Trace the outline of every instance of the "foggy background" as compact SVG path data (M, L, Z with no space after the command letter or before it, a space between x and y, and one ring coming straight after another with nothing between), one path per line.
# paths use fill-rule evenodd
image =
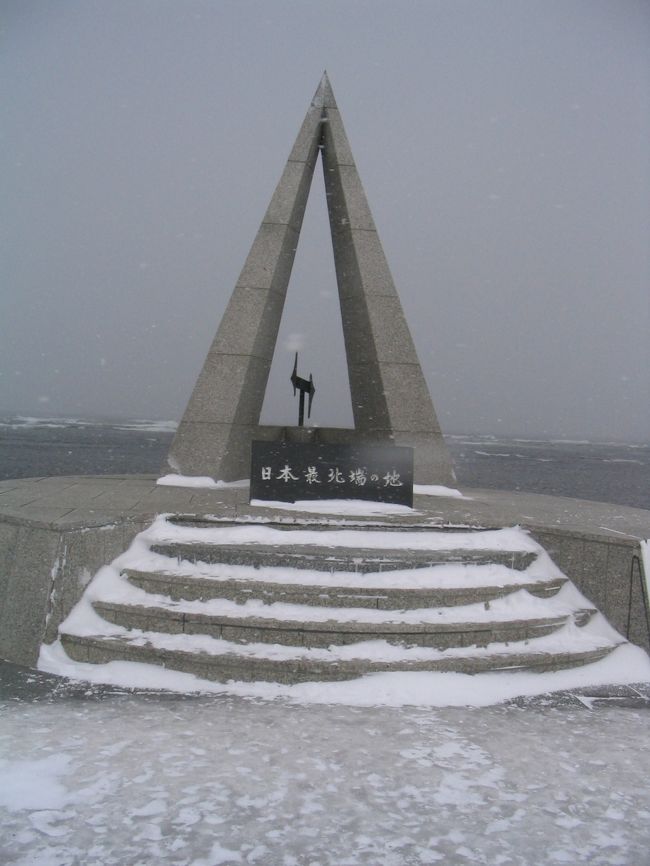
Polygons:
M1 0L0 5L0 229L0 414L179 419L323 69L329 73L356 161L444 432L471 432L644 441L650 437L650 164L650 4L631 0L430 0L204 1L198 0ZM295 344L301 348L299 373L315 377L314 423L334 426L352 423L321 166L317 165L263 413L263 422L296 424L297 408L289 381Z

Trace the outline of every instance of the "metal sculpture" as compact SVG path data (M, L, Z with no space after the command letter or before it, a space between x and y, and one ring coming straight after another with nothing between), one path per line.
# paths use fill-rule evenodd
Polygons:
M305 395L309 394L308 409L308 418L310 417L313 398L315 391L312 374L310 373L309 380L299 377L297 373L298 352L296 351L293 370L290 380L293 386L294 397L297 389L300 393L299 404L299 417L298 426L304 426Z

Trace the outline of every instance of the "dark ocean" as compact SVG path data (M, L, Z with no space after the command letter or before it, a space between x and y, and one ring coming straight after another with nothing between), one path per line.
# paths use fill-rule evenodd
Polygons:
M650 509L650 445L501 438L484 435L450 435L445 437L452 454L459 485L523 491L581 498L627 505ZM77 474L150 474L158 472L173 435L173 422L132 421L118 422L60 419L0 418L0 479Z

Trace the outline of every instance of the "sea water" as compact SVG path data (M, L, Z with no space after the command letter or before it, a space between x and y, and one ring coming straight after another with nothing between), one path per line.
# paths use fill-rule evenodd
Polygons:
M646 444L512 438L483 435L445 435L455 465L459 486L524 491L616 503L650 509L650 445ZM0 418L0 479L59 475L154 474L159 472L173 436L174 423L137 420L124 422L58 419Z

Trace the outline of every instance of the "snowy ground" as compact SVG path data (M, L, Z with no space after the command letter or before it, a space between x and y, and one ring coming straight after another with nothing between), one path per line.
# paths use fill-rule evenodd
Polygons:
M476 709L386 708L302 705L234 697L127 694L106 688L65 685L53 688L44 674L18 674L1 665L4 681L0 712L0 863L24 866L100 866L162 863L195 866L240 863L289 866L413 866L417 864L627 864L639 866L650 863L649 697L623 706L573 698Z
M650 866L650 805L648 733L650 686L623 686L637 678L650 681L648 657L636 647L622 646L601 662L572 671L535 675L407 675L410 691L405 702L403 682L395 698L388 681L370 677L344 684L338 699L323 683L285 693L264 683L258 698L237 693L238 684L210 684L222 694L153 694L106 685L58 684L45 673L20 671L0 665L0 863L21 866L216 866L229 863L274 866L413 866L436 863L535 866L584 863L593 866ZM153 557L147 542L173 535L235 543L248 532L250 542L279 543L275 527L179 528L157 521L124 557ZM174 678L173 689L184 674L121 662L122 667L74 665L43 651L40 666L80 676L115 674L114 682L151 684L154 676ZM495 706L495 700L554 688L575 689L588 684L590 690L526 699ZM504 549L529 549L531 538L507 529ZM470 546L499 542L492 532L468 538L457 532L453 538ZM358 547L357 533L349 530L336 532L337 542ZM457 702L493 704L489 706L412 706L420 702L451 704L452 692ZM430 547L435 540L423 531L416 543ZM401 533L392 532L386 542L400 547ZM329 543L325 529L309 541ZM598 683L620 683L599 692Z

